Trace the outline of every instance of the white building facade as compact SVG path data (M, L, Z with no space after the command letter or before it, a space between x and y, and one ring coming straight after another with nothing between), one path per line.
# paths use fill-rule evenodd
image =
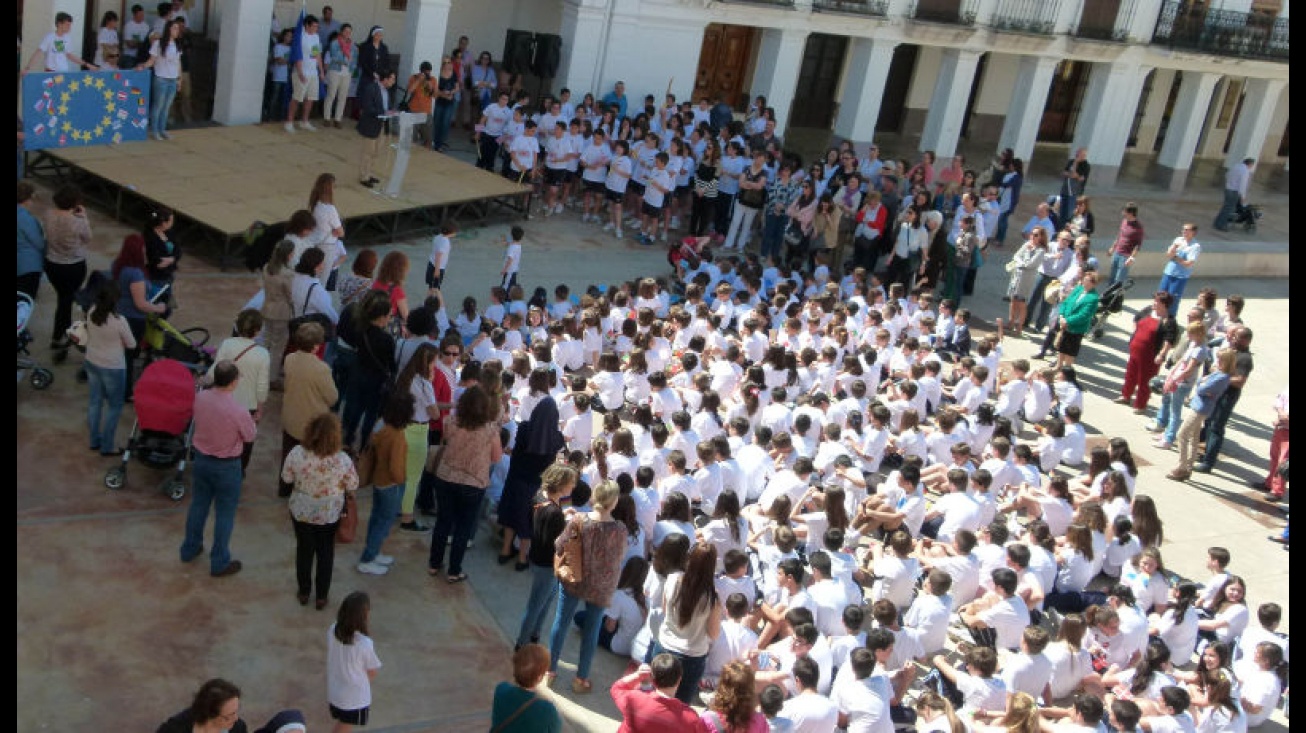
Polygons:
M740 110L758 93L776 110L779 132L812 127L864 145L880 133L895 133L942 157L952 155L960 142L1010 149L1028 162L1037 142L1087 147L1096 186L1113 181L1127 153L1151 155L1162 184L1179 190L1196 158L1232 163L1251 156L1265 163L1287 164L1288 0L621 0L334 0L335 19L352 23L360 39L371 25L381 25L405 75L468 36L474 54L487 49L500 61L509 29L561 37L560 61L552 78L527 77L521 86L529 90L605 93L622 80L632 103L670 91L679 99L719 96ZM301 4L268 0L188 0L191 15L202 12L207 35L220 41L213 117L225 125L258 121L266 66L265 47L274 14L283 26L293 24ZM52 23L55 10L70 10L71 0L28 0L23 30L34 32ZM103 9L118 9L126 0L98 0ZM319 0L306 9L320 14Z

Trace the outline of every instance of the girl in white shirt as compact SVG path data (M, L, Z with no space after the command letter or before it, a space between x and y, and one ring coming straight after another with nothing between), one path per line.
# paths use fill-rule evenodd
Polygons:
M1178 584L1171 591L1172 598L1162 615L1151 622L1149 632L1152 636L1159 637L1170 649L1173 661L1182 666L1190 660L1195 649L1198 636L1198 614L1195 604L1198 588L1195 583L1185 581Z
M347 596L341 604L336 621L328 631L327 682L331 716L336 722L335 731L348 731L353 726L367 725L372 699L370 683L382 665L374 650L373 642L369 635L370 599L366 593L355 591Z
M477 307L477 302L474 297L468 296L464 298L462 310L455 317L452 325L458 332L462 338L464 346L470 345L471 341L479 334L482 320Z
M623 406L625 397L625 376L621 370L620 359L616 353L609 351L603 353L599 360L599 371L590 378L590 391L598 397L598 402L601 407L601 412L606 412L618 410Z

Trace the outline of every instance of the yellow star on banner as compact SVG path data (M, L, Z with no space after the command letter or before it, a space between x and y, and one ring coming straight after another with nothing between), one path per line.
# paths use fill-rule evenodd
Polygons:
M112 121L109 116L106 116L101 119L100 126L105 127L111 125Z
M66 102L70 101L71 97L70 93L65 91L61 93L60 98L61 102L67 103Z
M68 104L61 104L57 109L60 115L68 115Z
M62 74L61 74L54 77L54 81L56 85L64 83L63 82L64 78Z
M64 122L61 127L62 131L66 133L72 131L72 125L68 122Z
M69 83L68 88L69 92L77 92L80 87L80 82L75 80Z
M103 93L104 99L107 101L111 101L114 97L112 90L104 90Z
M97 126L94 130L94 135L97 137L103 137L105 130L104 126Z
M93 83L96 89L103 89L104 85L104 81L100 78L96 78Z
M116 109L116 103L109 101L105 106L106 113L113 113Z

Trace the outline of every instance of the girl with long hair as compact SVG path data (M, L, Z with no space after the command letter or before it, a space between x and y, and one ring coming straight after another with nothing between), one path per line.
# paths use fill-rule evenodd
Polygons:
M183 70L181 60L182 53L181 38L185 28L182 19L174 19L167 22L160 36L151 43L148 60L135 66L137 72L153 68L149 126L152 137L157 140L168 140L172 138L166 130L171 107L177 95L179 82Z
M648 608L644 590L650 567L649 563L643 556L628 558L623 566L611 604L604 612L604 619L598 645L624 658L630 655L636 634L642 629L648 614ZM618 506L624 503L619 499Z
M702 719L709 729L717 733L760 733L770 730L766 717L758 708L758 698L753 667L744 661L738 660L727 663L723 669L708 710L702 714Z
M339 608L337 619L328 632L327 678L330 712L334 721L333 733L347 733L354 726L365 726L368 722L372 697L370 684L382 665L375 652L369 629L370 599L366 592L356 591L346 597Z
M339 213L334 203L335 175L328 173L323 173L318 176L310 193L308 207L312 214L316 225L312 235L317 247L323 250L327 260L327 269L330 273L326 285L327 290L332 291L336 290L339 268L348 256L342 240L345 232Z
M738 494L732 489L726 488L718 495L711 520L697 532L701 541L712 545L716 548L718 573L724 570L724 555L731 550L747 551L748 522L741 514L741 504Z
M100 289L86 323L86 357L84 364L90 389L87 419L90 449L104 456L119 456L122 451L117 448L115 433L125 402L128 370L127 355L137 344L128 321L116 312L120 296L117 284L108 280Z
M663 596L663 610L666 615L656 640L660 651L666 651L682 661L683 675L675 696L688 705L694 698L706 667L707 655L713 641L720 633L722 610L716 594L714 579L717 565L717 553L714 545L700 541L691 551L683 575L668 577Z
M438 509L428 561L428 572L435 576L442 568L445 549L449 544L450 560L446 581L451 584L466 580L462 562L490 481L491 467L498 463L503 454L498 418L499 407L495 399L478 384L462 391L452 417L444 424L442 460L435 472L435 492Z
M429 444L428 435L432 421L439 420L440 412L432 380L436 361L439 357L439 350L434 344L421 344L394 383L394 391L411 394L414 401L413 411L404 433L407 446L406 463L406 483L400 511L400 528L411 531L425 531L427 527L415 521L413 513L421 477L426 465Z

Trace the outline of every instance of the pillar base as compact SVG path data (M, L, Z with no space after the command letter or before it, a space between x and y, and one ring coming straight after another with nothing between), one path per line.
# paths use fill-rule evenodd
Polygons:
M1155 165L1156 173L1156 179L1157 183L1172 192L1181 192L1187 188L1187 183L1190 171L1189 169L1178 169L1159 164ZM1097 175L1096 167L1093 172L1094 179Z
M1109 187L1114 186L1120 173L1120 165L1112 166L1100 164L1093 164L1091 170L1089 182L1089 196L1095 190L1100 190L1105 187Z

